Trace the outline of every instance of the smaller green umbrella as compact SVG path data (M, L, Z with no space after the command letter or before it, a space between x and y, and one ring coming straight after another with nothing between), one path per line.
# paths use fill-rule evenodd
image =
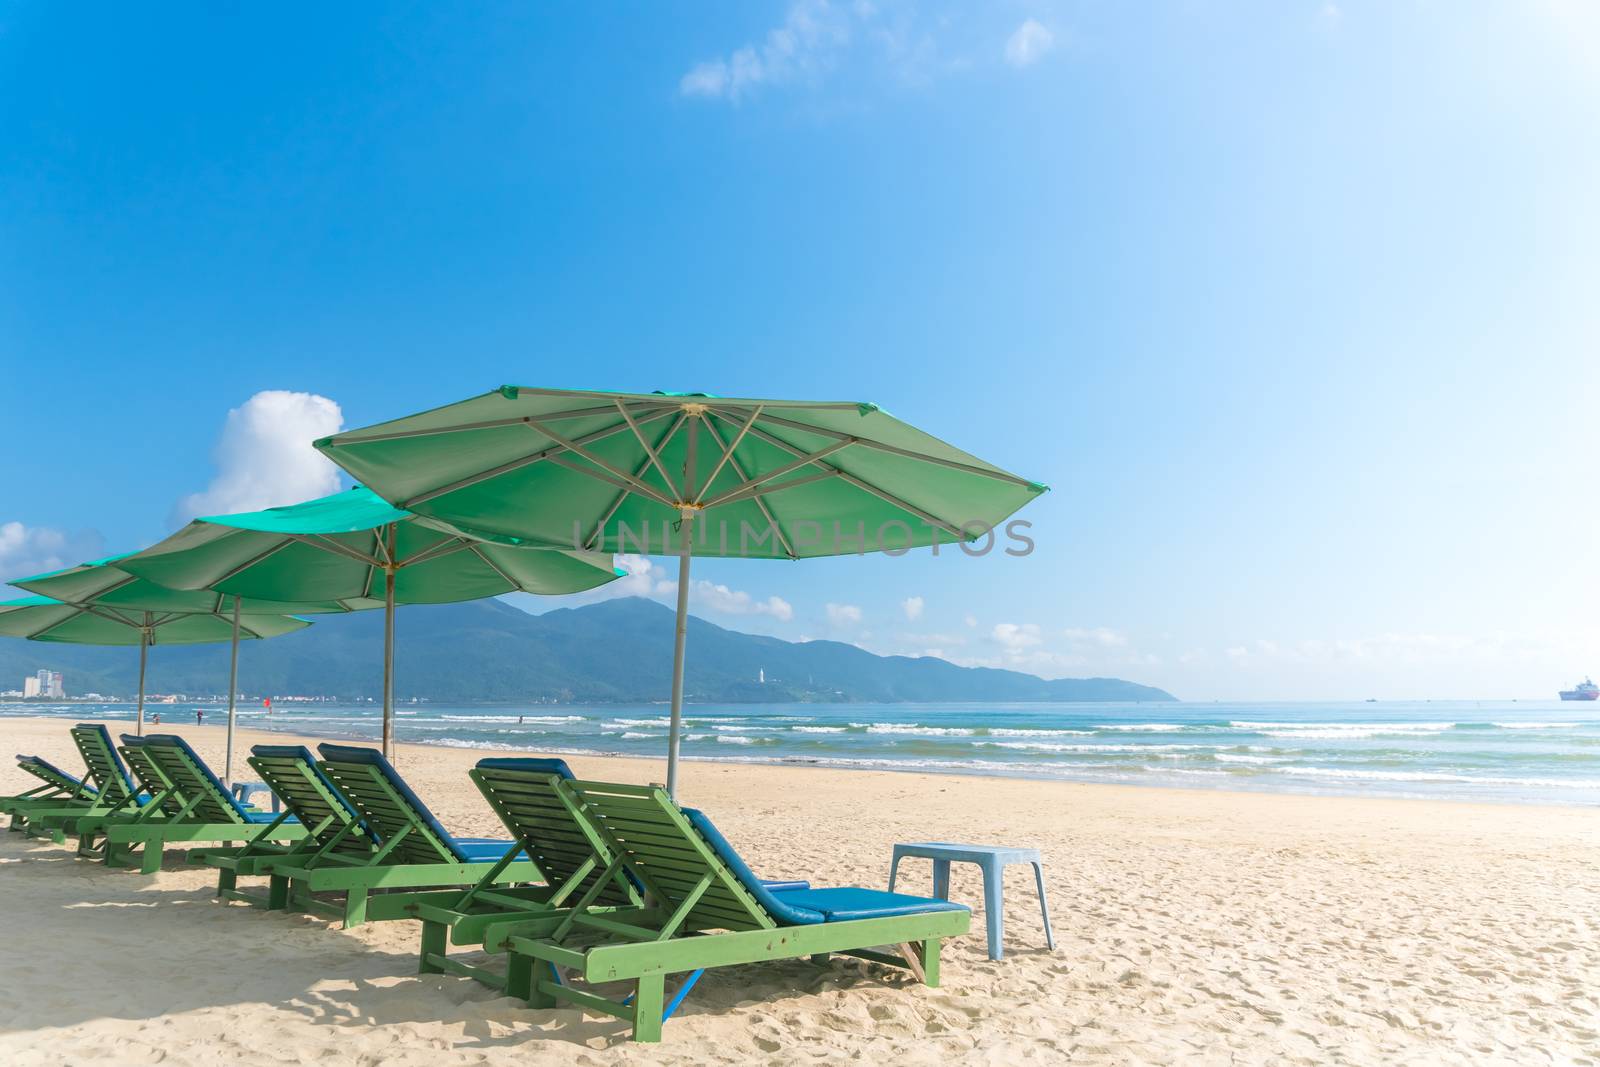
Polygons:
M228 619L231 643L225 775L231 785L237 692L238 640L252 636L252 626L240 620L304 613L346 612L352 608L338 600L312 600L293 602L233 596L207 591L174 590L125 571L118 566L128 555L118 555L11 582L20 589L75 606L90 607L125 618L138 617L142 613ZM137 732L143 731L142 683Z
M137 730L142 734L147 656L150 645L219 643L239 638L264 640L303 629L310 623L287 615L259 614L232 618L216 613L141 610L93 604L71 604L46 596L35 595L0 603L0 635L40 641L96 645L140 646Z
M589 590L622 576L609 552L530 547L513 538L471 537L441 522L420 519L359 486L347 491L292 505L258 511L200 518L156 545L116 561L117 567L163 586L194 591L195 596L237 595L258 603L331 601L347 609L385 608L382 747L386 755L393 757L394 610L397 604L449 603L519 592L553 595Z

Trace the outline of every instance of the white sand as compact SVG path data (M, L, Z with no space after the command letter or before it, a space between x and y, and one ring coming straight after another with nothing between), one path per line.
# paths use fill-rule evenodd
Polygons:
M1036 845L1045 851L1058 951L1045 951L1029 871L1012 867L1006 884L1007 959L986 960L979 907L971 934L946 948L943 988L931 990L877 967L836 961L825 971L805 961L711 971L667 1025L662 1045L625 1043L620 1022L567 1010L534 1012L464 978L415 975L417 924L373 924L344 933L326 921L216 902L211 874L172 861L153 879L75 859L69 849L0 834L0 975L0 1063L242 1064L989 1063L1600 1063L1600 814L1591 809L1280 796L719 764L686 765L683 799L706 809L764 877L805 876L820 884L884 885L893 841L937 839ZM404 746L399 765L444 823L463 835L497 835L501 828L463 773L478 753ZM0 719L0 751L30 751L78 767L61 721ZM579 775L634 782L661 780L662 765L644 760L572 759ZM177 728L220 768L222 729ZM978 906L982 894L975 869L956 867L951 895ZM927 892L927 863L906 862L902 889ZM0 793L24 788L26 778L8 764L0 774ZM285 736L243 733L243 744Z

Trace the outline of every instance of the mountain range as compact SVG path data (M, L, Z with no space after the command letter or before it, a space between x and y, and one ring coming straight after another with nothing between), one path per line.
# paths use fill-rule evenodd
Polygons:
M646 703L669 699L674 613L663 605L641 598L625 598L531 615L499 600L405 608L396 615L396 697L444 703L558 702L563 703ZM694 702L957 702L1172 701L1167 691L1114 678L1044 679L1017 671L963 667L932 657L879 656L850 644L824 640L797 642L733 631L692 616L689 621L685 698ZM240 646L240 690L263 695L328 695L347 701L381 696L382 613L366 612L342 616L317 616L315 626L291 635ZM23 676L45 667L65 673L68 694L99 692L132 695L137 687L137 649L0 640L0 688L20 688ZM228 647L212 645L152 647L149 658L148 691L209 694L226 691Z

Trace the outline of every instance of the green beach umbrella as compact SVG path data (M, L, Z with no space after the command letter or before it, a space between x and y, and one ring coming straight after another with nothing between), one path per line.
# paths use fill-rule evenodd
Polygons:
M516 537L545 546L678 555L677 617L668 759L668 791L676 787L690 562L692 555L795 559L992 539L992 530L1047 487L1000 469L891 416L873 404L724 398L706 394L637 394L506 387L471 399L317 441L316 448L396 506L478 536Z
M231 640L225 779L231 783L232 750L236 716L238 640L263 635L252 632L259 617L286 616L290 614L340 612L352 609L334 600L294 602L228 596L207 590L174 590L120 569L129 554L122 554L11 582L23 590L82 608L94 608L101 617L136 618L157 616L189 619L189 629L205 633L209 625L198 620L228 620L228 637L210 637L212 641ZM142 735L144 666L147 649L142 649L139 699L136 731ZM241 624L241 615L252 620Z
M232 614L147 610L91 604L68 603L46 596L35 595L0 603L0 636L24 638L39 641L97 645L136 645L140 646L137 731L142 734L146 667L150 646L215 643L244 639L265 639L297 631L311 624L303 620L279 614L254 614L242 617Z
M621 576L608 552L532 549L509 537L488 542L397 509L369 490L360 487L314 500L255 512L203 517L153 546L117 561L117 566L147 581L202 596L235 595L252 602L333 603L341 610L385 609L382 745L386 755L393 757L393 681L394 613L395 605L456 602L517 592L556 595L593 589Z

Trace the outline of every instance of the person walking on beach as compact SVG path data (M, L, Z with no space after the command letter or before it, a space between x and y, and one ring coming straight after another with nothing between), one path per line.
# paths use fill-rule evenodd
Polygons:
M196 719L197 725L203 725L203 709L196 709Z
M160 725L160 713L156 712L153 717L153 721L154 725Z

